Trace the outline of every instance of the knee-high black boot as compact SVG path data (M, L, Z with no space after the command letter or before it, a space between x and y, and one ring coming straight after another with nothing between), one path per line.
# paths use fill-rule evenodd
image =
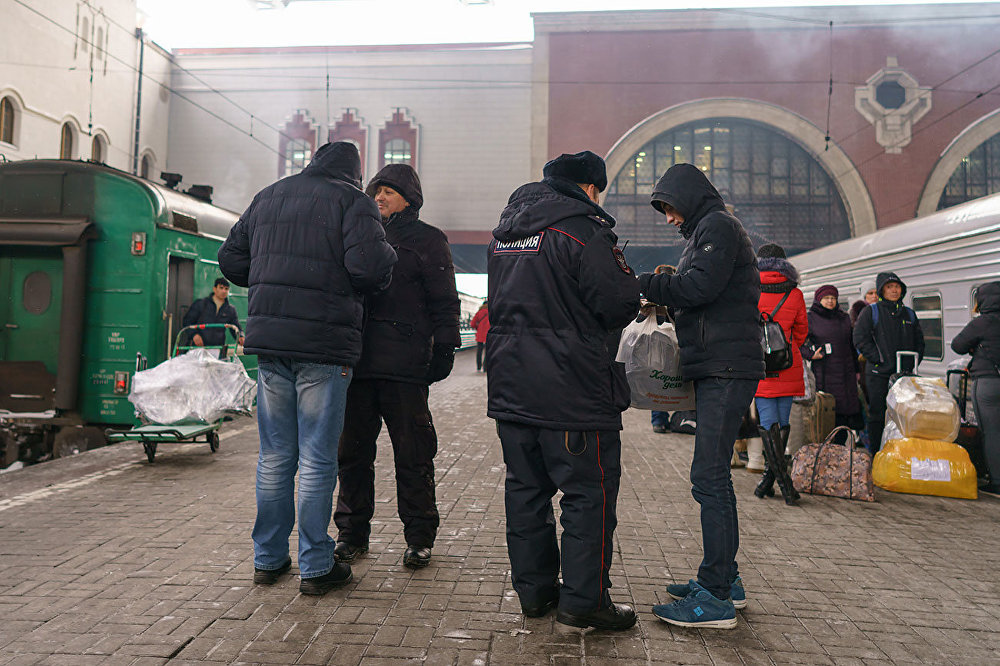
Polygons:
M780 426L781 448L783 453L787 453L787 444L790 432L790 426ZM791 482L790 484L791 491L795 500L800 499L800 495ZM786 455L786 469L790 478L791 470L791 463L790 458Z
M794 488L788 471L784 453L784 446L779 425L774 422L769 431L764 447L770 447L776 481L781 491L786 504L792 505L798 499L797 492Z
M761 428L760 433L762 441L762 448L765 459L765 468L761 478L754 491L755 496L762 499L765 497L774 497L774 486L775 478L772 446L768 444L769 432Z

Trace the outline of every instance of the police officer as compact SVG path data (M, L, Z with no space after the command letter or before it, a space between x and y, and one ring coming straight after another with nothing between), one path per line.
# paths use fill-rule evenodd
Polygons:
M608 185L604 161L591 151L563 155L545 164L542 182L529 183L514 191L503 213L488 252L489 294L491 329L487 341L488 415L496 420L507 469L505 495L508 546L513 582L525 616L539 617L558 607L557 621L571 626L621 630L634 626L637 617L632 607L611 603L609 574L620 474L621 412L629 407L630 395L622 366L614 361L622 328L635 317L639 304L638 282L617 244L613 218L599 206L599 194ZM560 567L552 500L557 490L562 491L562 586L558 582Z

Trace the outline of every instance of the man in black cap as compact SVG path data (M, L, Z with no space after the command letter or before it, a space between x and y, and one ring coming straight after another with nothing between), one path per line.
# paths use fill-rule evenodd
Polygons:
M623 367L614 361L622 328L635 317L639 304L638 282L617 245L613 218L599 206L599 194L607 185L604 161L592 152L565 154L544 165L543 180L517 188L502 214L488 252L489 294L491 329L487 341L488 415L496 420L507 470L505 492L507 542L514 584L525 616L539 617L558 607L557 621L571 626L623 630L636 624L635 610L610 601L610 568L620 474L621 412L629 407L630 395ZM551 498L562 490L562 586L558 582L561 563Z
M728 211L721 196L702 171L690 164L677 164L666 171L651 195L651 205L665 216L668 223L678 227L687 242L674 274L642 274L639 279L643 294L650 302L675 308L677 333L684 379L694 381L697 407L697 431L691 471L692 494L700 505L704 556L695 580L668 585L666 591L676 602L654 606L653 613L663 621L682 626L733 629L736 625L735 608L747 605L735 558L739 544L736 502L729 468L735 440L758 383L765 376L759 311L760 283L757 261L750 239L739 220Z
M361 358L348 391L346 417L339 450L340 492L334 519L339 531L335 553L340 562L350 562L367 551L375 504L374 471L376 441L384 419L394 452L398 511L407 545L402 564L412 568L427 567L440 521L436 503L433 459L437 451L437 439L428 405L428 385L448 377L453 365L455 349L460 346L460 307L450 249L445 233L417 219L423 200L419 177L411 165L393 164L382 168L365 189L378 206L388 241L399 256L388 291L366 300L364 334Z
M183 317L182 326L188 326L200 324L230 324L235 326L237 331L229 330L239 343L243 345L244 339L237 312L228 299L230 288L230 283L225 277L220 277L215 280L212 293L204 298L194 301ZM221 347L220 356L225 356L226 328L206 328L187 336L191 344L195 346Z

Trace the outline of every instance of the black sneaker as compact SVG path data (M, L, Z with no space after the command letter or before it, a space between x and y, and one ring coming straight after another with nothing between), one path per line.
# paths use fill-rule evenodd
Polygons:
M427 547L418 547L408 546L403 557L403 565L412 568L424 568L430 564L431 556L431 548Z
M358 557L368 552L369 548L368 544L357 546L344 541L336 542L334 553L337 562L352 563Z
M350 565L344 563L336 562L330 572L321 576L302 579L300 585L300 593L307 595L321 596L334 589L340 588L349 583L354 579Z
M596 629L602 629L616 631L628 630L636 624L637 616L633 608L627 605L613 603L608 606L599 610L584 614L573 614L560 609L557 614L557 621L562 624L580 628L592 627Z
M652 425L652 429L654 433L663 434L668 432L667 426L657 424L659 425Z
M255 567L253 580L254 584L258 584L271 585L276 583L281 575L289 571L291 566L291 559L289 558L286 563L276 569L260 569Z

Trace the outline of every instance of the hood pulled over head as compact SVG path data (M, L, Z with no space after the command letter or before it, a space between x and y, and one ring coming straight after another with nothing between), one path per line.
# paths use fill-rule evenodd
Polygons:
M907 290L905 283L893 272L879 272L876 278L876 289L879 299L883 300L883 289L886 284L890 282L897 282L901 287L901 292L899 302L901 303L906 294Z
M663 204L669 205L685 219L680 228L682 235L686 238L690 237L700 220L712 211L725 211L725 204L720 194L700 169L691 164L684 163L671 166L663 175L656 184L651 195L651 206L663 213Z
M409 204L414 211L418 211L422 206L423 200L421 184L418 174L412 166L405 164L389 164L382 168L372 179L364 192L373 199L379 186L386 186L398 192Z
M979 313L1000 313L1000 282L995 281L984 284L977 289L976 296L976 301Z
M361 160L357 147L352 143L340 141L325 144L316 151L310 163L302 172L308 175L323 175L347 182L361 189L362 183Z
M590 217L604 226L611 227L615 226L615 219L596 203L589 199L585 193L573 181L560 177L546 177L540 182L529 183L520 187L511 194L507 205L501 214L499 223L492 233L497 240L504 241L530 236L566 218L581 216Z

